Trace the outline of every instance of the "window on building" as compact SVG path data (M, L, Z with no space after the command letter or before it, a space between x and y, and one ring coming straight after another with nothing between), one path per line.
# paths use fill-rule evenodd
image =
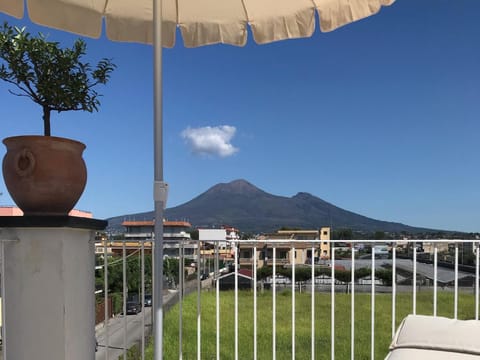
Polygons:
M242 250L240 253L240 258L245 258L243 259L247 258L247 259L252 257L251 251L249 250Z

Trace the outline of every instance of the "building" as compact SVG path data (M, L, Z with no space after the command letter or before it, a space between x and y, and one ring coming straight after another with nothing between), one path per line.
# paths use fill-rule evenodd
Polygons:
M288 238L295 240L320 240L318 243L318 249L315 250L314 256L314 260L315 264L319 260L330 260L330 227L323 227L319 230L283 230L277 231L278 237ZM311 264L311 245L305 245L307 249L306 255L303 259L308 263L309 261ZM305 246L300 246L302 248ZM300 263L302 260L300 258Z
M276 265L291 265L316 264L330 259L330 227L323 227L319 230L280 230L275 233L261 236L257 239L264 242L242 242L239 254L239 259L240 265L245 267L252 266L254 262L260 267L266 265L270 266L273 265L273 253L275 247L275 261ZM256 259L254 259L255 247L257 248L256 254ZM287 241L292 239L292 243Z
M19 208L15 206L0 206L0 216L23 216L23 211ZM76 217L93 218L93 214L91 212L79 210L77 209L73 209L69 212L69 214L67 215Z
M243 290L252 289L254 285L254 281L252 272L247 269L238 269L237 279L238 289ZM216 280L219 281L219 290L235 290L235 272L231 272L221 276Z
M232 258L235 250L236 242L239 238L239 230L230 226L224 226L219 229L198 229L199 235L199 240L202 244L201 253L205 258L213 257L216 250L220 258Z
M163 224L164 248L164 256L179 257L180 252L183 248L183 255L187 258L192 259L196 257L198 250L198 241L192 240L189 232L188 232L191 227L191 223L184 221L168 221L164 220Z
M217 246L219 250L225 250L229 245L227 242L227 234L226 229L222 228L223 229L198 229L199 240L206 245L211 245L212 247Z
M437 249L437 253L448 253L449 249L449 243L445 242L423 242L423 248L424 252L430 254L434 254L434 250L436 246Z
M195 258L198 247L197 241L192 241L189 231L191 224L186 221L171 221L163 220L164 257L179 257L182 248L184 256L188 258ZM150 252L154 235L154 220L148 221L124 221L122 224L125 228L124 238L125 242L115 241L110 243L114 252L118 252L119 249L123 249L124 242L127 251L138 250L140 243L144 243L146 251Z

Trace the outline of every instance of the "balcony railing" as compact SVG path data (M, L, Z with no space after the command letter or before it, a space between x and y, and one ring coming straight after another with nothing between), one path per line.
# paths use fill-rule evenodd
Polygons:
M341 359L383 358L402 318L409 314L421 314L450 317L454 319L479 319L479 240L403 240L393 241L355 240L331 240L329 259L315 260L320 257L320 240L276 240L236 240L231 250L234 254L232 259L221 257L217 249L202 256L199 242L194 260L185 258L184 252L193 242L178 243L178 259L166 258L164 262L164 305L166 309L163 344L164 358L231 359L251 358L258 359L310 358ZM112 253L109 241L97 242L96 247L97 301L98 305L96 335L98 343L97 359L127 359L127 353L135 344L139 359L149 358L146 351L152 327L152 304L149 300L153 282L151 276L151 241L138 242L135 252L131 248L131 240L126 240ZM239 258L240 251L248 248L252 257ZM137 313L130 308L132 302L143 304ZM277 258L279 248L282 252L282 259ZM348 244L339 248L337 243Z

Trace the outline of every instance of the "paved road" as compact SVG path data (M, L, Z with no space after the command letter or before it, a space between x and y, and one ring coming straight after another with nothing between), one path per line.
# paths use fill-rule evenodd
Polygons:
M124 336L125 316L118 316L108 321L108 349L107 344L106 328L103 325L97 326L96 333L98 344L98 349L95 360L117 360L119 356L123 359L124 348L128 349L136 344L141 345L142 329L142 317L144 318L145 328L145 334L150 335L152 328L152 307L146 307L143 311L136 315L126 315L127 325L127 338L126 347L124 345ZM178 301L178 292L171 292L163 297L164 311L168 311L169 308ZM186 284L186 294L194 290L195 282L193 281Z
M449 283L455 281L455 273L453 269L437 266L437 277L439 282L445 283ZM417 273L431 279L435 278L434 277L434 268L433 264L428 264L417 262ZM413 271L413 261L405 259L397 259L397 267L404 269L404 270ZM473 274L460 271L458 273L458 280L462 279L466 277L471 277L475 275Z
M126 315L127 325L127 338L126 349L127 349L134 345L140 343L142 334L142 317L144 317L145 325L145 333L148 334L151 332L151 319L152 309L148 307L143 311L136 315ZM118 316L108 321L108 359L117 359L118 357L123 355L124 341L124 331L125 316ZM102 326L96 330L96 334L99 345L95 360L102 360L107 359L107 343L106 328Z
M454 270L438 266L437 269L438 282L446 283L454 281L455 277ZM433 264L428 264L417 262L417 274L433 279L434 277L434 269ZM397 268L399 268L413 273L413 261L410 259L396 259ZM355 269L365 267L371 267L371 260L363 259L355 259ZM386 265L392 266L392 259L375 259L375 268L378 269ZM344 266L348 271L351 267L351 260L335 260L336 265ZM465 277L472 276L473 274L459 271L458 279L461 279Z

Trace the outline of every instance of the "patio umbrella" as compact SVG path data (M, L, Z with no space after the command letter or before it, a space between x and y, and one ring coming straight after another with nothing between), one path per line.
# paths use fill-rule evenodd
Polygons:
M104 18L107 38L116 41L154 43L154 191L155 215L155 239L160 242L163 238L163 211L166 204L167 186L164 182L162 152L162 47L174 47L176 28L179 26L185 47L192 47L220 43L242 46L246 44L249 25L255 41L260 44L287 39L309 37L314 33L317 11L320 21L320 29L326 32L377 13L384 6L390 5L396 0L108 0L27 0L28 13L33 22L50 27L92 37L100 37ZM155 359L162 359L163 316L162 307L163 276L154 276L155 332ZM0 0L0 11L18 18L23 17L25 0ZM163 246L155 246L154 261L160 273L163 268Z

